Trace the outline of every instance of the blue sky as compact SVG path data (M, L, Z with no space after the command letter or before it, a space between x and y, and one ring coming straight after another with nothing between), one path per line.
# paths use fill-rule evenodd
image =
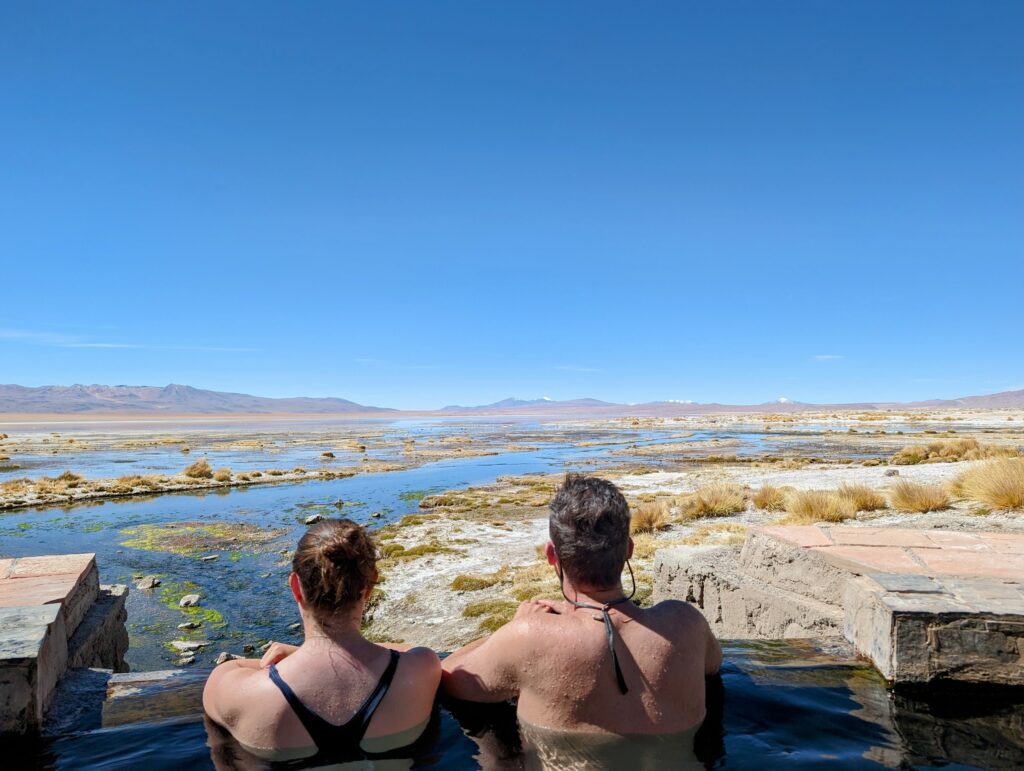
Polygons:
M700 3L670 2L450 3L6 3L0 18L0 383L187 384L268 395L335 395L370 404L414 408L489 402L510 395L638 401L673 399L751 403L782 397L810 401L947 397L1024 387L1024 4L1017 2Z

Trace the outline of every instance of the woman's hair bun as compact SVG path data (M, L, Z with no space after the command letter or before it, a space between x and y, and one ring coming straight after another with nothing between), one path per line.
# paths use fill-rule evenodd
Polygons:
M376 566L377 552L372 537L366 528L348 519L321 520L310 527L300 540L293 557L293 570L298 575L305 602L318 612L330 614L348 607L359 600L376 582L378 577Z

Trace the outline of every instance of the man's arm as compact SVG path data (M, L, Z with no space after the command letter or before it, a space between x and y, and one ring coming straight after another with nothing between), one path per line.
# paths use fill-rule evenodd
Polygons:
M534 614L551 612L545 607L536 603L526 602L521 605L514 619L489 636L472 642L444 659L442 663L442 684L448 694L458 699L479 702L498 702L517 697L521 686L519 675L519 663L527 652L529 643L528 618Z

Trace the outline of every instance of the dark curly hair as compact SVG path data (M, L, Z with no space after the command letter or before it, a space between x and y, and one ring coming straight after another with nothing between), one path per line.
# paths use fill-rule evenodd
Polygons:
M597 589L611 588L619 581L628 551L630 516L628 504L619 489L608 480L569 473L550 504L549 531L550 537L564 571L573 581Z

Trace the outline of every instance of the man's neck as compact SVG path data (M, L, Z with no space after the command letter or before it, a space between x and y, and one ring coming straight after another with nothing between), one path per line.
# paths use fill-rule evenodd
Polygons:
M615 586L605 589L600 589L583 585L577 586L566 576L563 585L565 595L570 601L599 606L623 600L626 596L620 581Z

